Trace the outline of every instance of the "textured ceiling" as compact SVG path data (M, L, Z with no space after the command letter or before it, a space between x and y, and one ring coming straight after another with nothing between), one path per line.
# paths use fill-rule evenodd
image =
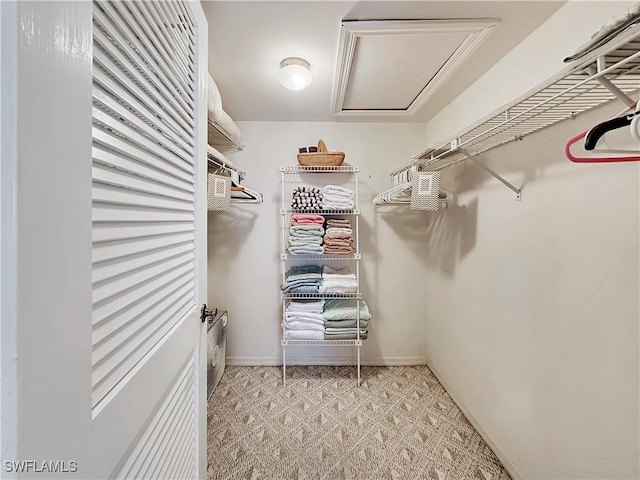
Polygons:
M331 116L331 103L337 60L341 20L430 19L456 19L493 18L500 19L500 24L474 53L413 117L393 117L355 116L347 119L359 121L427 121L560 7L563 2L547 1L408 1L377 1L369 2L347 1L202 1L209 25L209 68L222 94L224 109L237 121L332 121L345 119ZM280 86L276 79L280 61L292 55L309 60L313 76L313 83L304 91L291 91ZM380 98L381 105L391 99Z

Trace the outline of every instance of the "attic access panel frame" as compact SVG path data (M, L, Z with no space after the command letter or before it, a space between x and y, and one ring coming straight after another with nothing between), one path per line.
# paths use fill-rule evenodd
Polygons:
M332 116L359 116L364 114L378 116L411 116L417 113L425 103L455 72L486 38L493 28L500 24L500 19L428 19L423 20L381 20L359 21L343 21L341 25L337 64L332 99L331 112ZM345 109L345 103L353 72L354 61L360 39L372 37L435 35L443 36L450 35L460 36L461 34L467 35L464 39L447 59L436 69L436 73L430 78L424 78L424 85L408 106L395 108ZM391 64L385 68L394 68Z

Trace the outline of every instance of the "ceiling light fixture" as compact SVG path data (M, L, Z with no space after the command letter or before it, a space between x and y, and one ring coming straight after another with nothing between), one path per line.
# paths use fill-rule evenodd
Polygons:
M310 71L310 64L306 60L295 57L289 57L281 61L280 65L280 69L277 75L278 81L285 87L292 90L301 90L307 87L312 82L312 75Z

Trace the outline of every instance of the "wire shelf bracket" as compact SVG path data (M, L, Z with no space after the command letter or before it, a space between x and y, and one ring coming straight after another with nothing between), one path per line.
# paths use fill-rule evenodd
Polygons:
M522 194L521 189L517 188L493 170L483 164L476 158L478 156L471 155L464 149L458 149L467 159L471 161L492 176L516 193L516 200L521 201L522 199Z

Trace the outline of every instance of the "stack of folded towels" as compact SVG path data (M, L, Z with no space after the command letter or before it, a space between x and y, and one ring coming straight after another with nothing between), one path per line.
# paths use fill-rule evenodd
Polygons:
M323 237L325 232L323 227L319 225L296 225L289 228L288 250L290 254L298 255L303 254L324 254L323 241Z
M335 185L326 185L322 191L322 205L325 210L352 210L355 205L354 199L355 195L353 190L343 187Z
M285 338L289 339L312 340L319 340L324 339L324 333L323 300L317 301L291 301L285 310L285 317L284 321L285 331Z
M285 283L282 285L281 289L284 294L317 294L322 283L322 267L315 265L303 265L301 266L294 266L285 273Z
M350 221L347 219L337 219L329 218L326 223L326 228L324 238L324 254L337 254L348 255L354 253L353 242L353 232L351 228Z
M291 208L294 210L303 211L318 211L323 209L323 196L321 191L319 188L307 186L299 186L294 188L291 204Z
M322 294L329 293L339 294L350 293L356 293L358 289L358 285L356 277L350 267L345 267L341 269L333 269L325 265L322 269L322 281L320 286L318 292Z
M325 339L340 340L354 339L358 338L358 301L349 299L326 299L323 308L323 313L325 332ZM368 331L368 323L371 317L368 307L364 301L360 299L359 304L359 339L366 339Z
M315 214L294 214L291 218L291 226L302 225L318 225L323 226L325 221L325 217Z

